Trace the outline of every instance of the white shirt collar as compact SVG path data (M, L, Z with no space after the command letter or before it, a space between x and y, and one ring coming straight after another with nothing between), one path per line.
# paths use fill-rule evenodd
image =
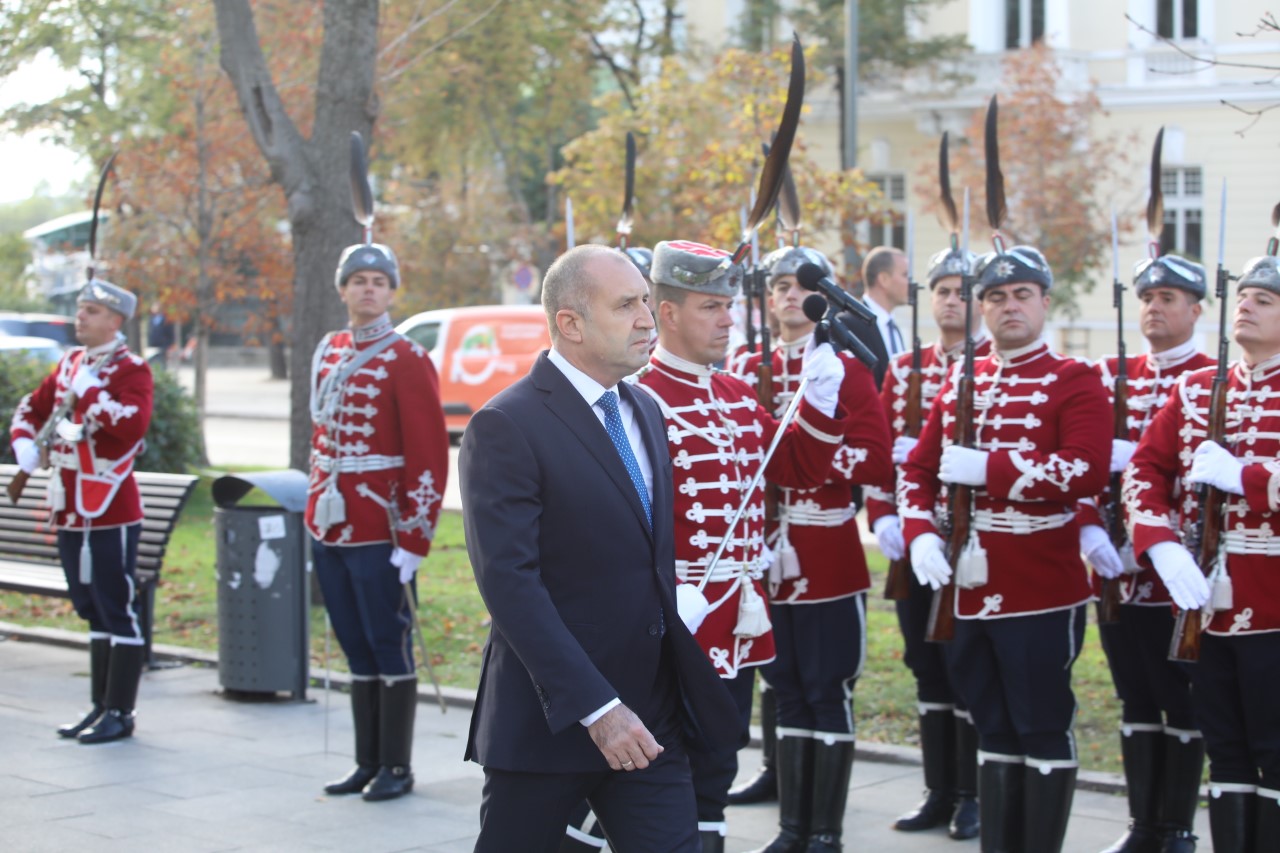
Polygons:
M1164 369L1178 365L1190 358L1198 352L1194 338L1181 344L1158 353L1150 352L1149 357L1155 364Z
M583 398L589 406L594 406L604 393L611 390L616 393L616 385L610 388L606 388L574 365L553 347L549 351L548 358L565 376Z

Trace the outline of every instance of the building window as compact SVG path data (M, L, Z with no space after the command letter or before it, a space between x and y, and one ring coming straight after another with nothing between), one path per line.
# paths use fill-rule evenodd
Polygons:
M1164 199L1164 225L1161 237L1161 253L1176 253L1198 262L1203 258L1202 230L1203 226L1203 175L1201 167L1170 167L1162 169L1161 181Z
M1197 37L1198 0L1157 0L1157 32L1159 36L1171 39L1189 39Z
M1045 25L1045 0L1005 0L1005 47L1009 49L1028 47L1044 37Z
M867 179L879 188L891 208L890 216L884 221L872 223L869 238L871 247L886 245L905 250L906 246L905 221L906 179L904 174L868 174Z

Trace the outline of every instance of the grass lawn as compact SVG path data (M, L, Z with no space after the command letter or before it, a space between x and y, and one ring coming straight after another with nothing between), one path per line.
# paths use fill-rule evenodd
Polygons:
M444 512L441 517L431 554L419 574L420 619L437 677L445 684L473 689L477 681L481 652L488 630L487 613L474 586L458 513ZM213 509L207 477L199 484L171 540L157 599L155 641L209 651L218 650ZM863 675L854 694L859 738L867 741L917 745L914 684L902 661L902 645L892 604L881 597L886 563L874 550L870 555L873 588L868 597L868 653ZM1079 709L1075 727L1082 767L1119 773L1118 725L1119 710L1094 625L1089 624L1084 650L1074 668L1074 683ZM65 600L5 593L0 594L0 620L31 626L49 626L81 631L86 629ZM314 674L324 668L325 622L323 609L316 607L311 616L311 654ZM346 666L335 640L331 647L330 664L337 671Z

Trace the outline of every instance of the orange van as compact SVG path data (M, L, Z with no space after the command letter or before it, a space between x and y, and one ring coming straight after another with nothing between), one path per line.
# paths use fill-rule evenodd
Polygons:
M442 403L450 436L460 436L471 415L495 395L526 374L541 351L550 347L550 337L544 311L540 305L492 305L442 309L419 313L400 323L396 330L427 349L439 374Z

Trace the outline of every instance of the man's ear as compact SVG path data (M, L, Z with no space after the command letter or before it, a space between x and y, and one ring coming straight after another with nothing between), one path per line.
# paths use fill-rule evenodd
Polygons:
M677 327L677 311L678 307L675 303L664 300L659 303L656 316L659 328L671 328L673 329Z
M570 309L560 309L555 316L555 320L560 337L578 344L583 341L584 327L581 315Z

